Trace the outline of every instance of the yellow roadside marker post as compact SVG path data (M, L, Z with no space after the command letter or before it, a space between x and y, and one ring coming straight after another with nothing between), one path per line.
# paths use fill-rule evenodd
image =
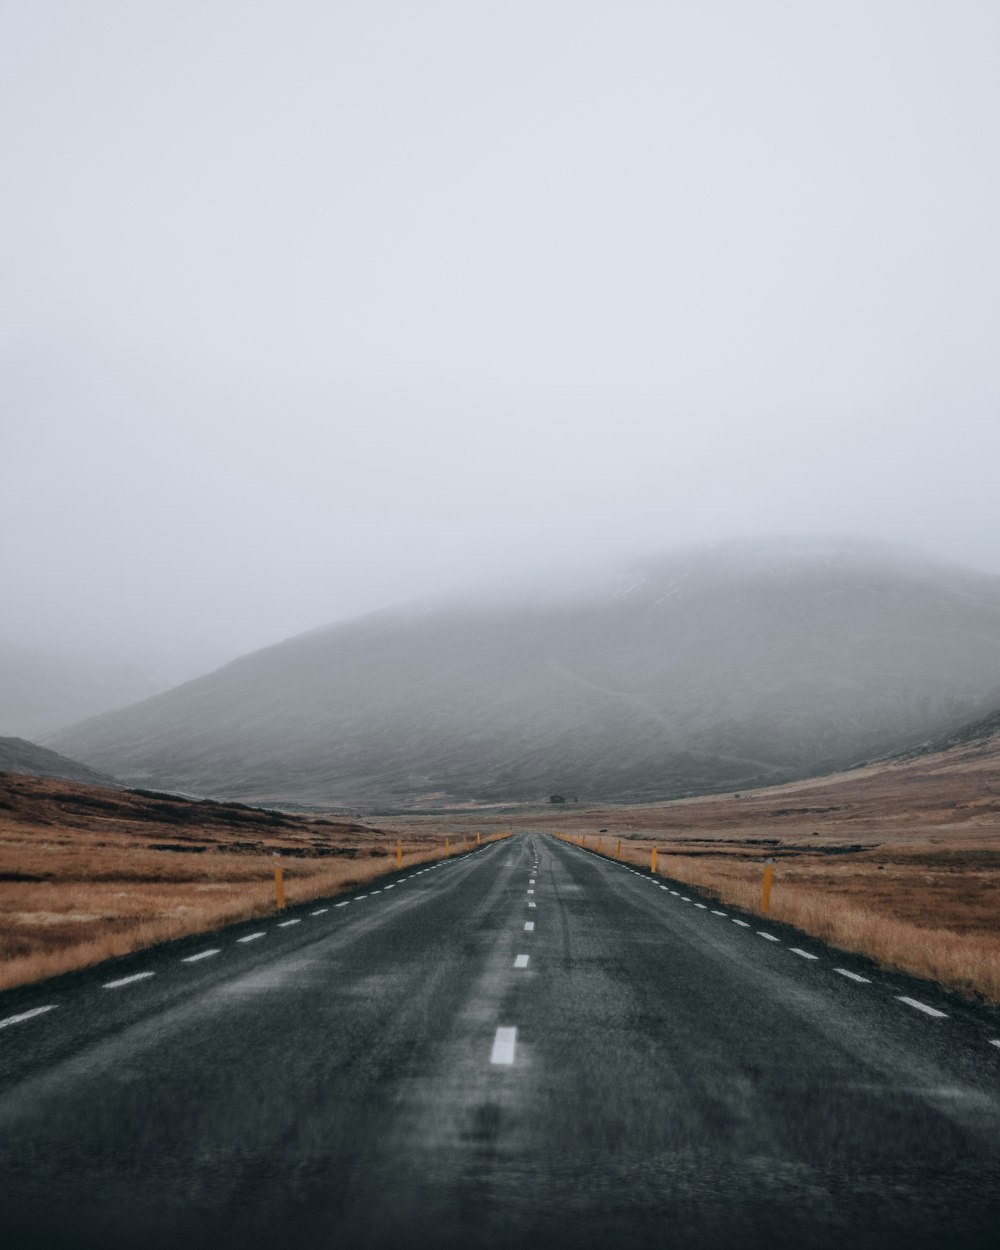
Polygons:
M762 886L761 905L762 914L768 914L770 909L770 905L773 874L773 861L769 858L765 863Z
M651 872L655 874L657 871L657 848L653 847L651 851Z
M477 830L476 837L476 844L477 846L481 845L481 839L480 834Z
M596 848L597 853L600 854L602 853L602 845L603 839L599 837Z
M445 855L446 857L450 856L450 841L448 837L446 837L445 842Z
M396 849L396 865L397 869L400 869L402 865L402 856L401 839L397 838Z
M279 863L274 863L274 873L276 904L277 910L283 910L285 906L285 896L284 891L283 868ZM278 859L276 853L274 858Z
M616 860L621 858L621 838L618 838L616 846L615 855Z

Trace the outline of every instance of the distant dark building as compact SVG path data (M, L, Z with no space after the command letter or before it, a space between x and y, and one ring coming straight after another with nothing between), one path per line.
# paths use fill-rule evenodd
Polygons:
M561 803L565 803L566 801L565 797L561 795L557 794L553 794L549 796L549 802L555 804Z

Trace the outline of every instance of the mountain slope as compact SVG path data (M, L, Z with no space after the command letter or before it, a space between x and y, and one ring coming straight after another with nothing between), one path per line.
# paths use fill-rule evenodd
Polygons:
M113 778L58 753L21 738L13 737L0 737L0 773L24 774L97 784L113 784Z
M533 798L553 790L603 799L650 798L716 788L738 788L826 771L918 744L1000 704L1000 578L938 564L906 551L844 542L769 541L688 550L652 560L599 589L511 604L441 605L380 614L315 631L237 660L205 678L55 736L54 745L127 780L209 794L273 800L382 804L429 800L499 800Z

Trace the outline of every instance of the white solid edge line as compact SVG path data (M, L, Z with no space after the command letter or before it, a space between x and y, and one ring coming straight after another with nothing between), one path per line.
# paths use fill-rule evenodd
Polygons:
M904 995L905 996L897 996L898 1000L934 1018L947 1018L947 1014L939 1010L929 1006L919 1001Z
M791 952L796 954L801 957L811 960L817 960L819 957L800 948L790 948Z
M520 954L515 957L514 966L515 969L522 969L527 968L529 960L529 956L526 954Z
M155 972L147 971L114 980L111 982L103 984L102 988L109 989L116 988L155 976Z
M220 948L212 948L182 959L181 962L196 962L211 957L220 953Z
M764 931L757 931L758 935L767 940L778 942L779 940L777 937L771 934Z
M52 1010L58 1005L56 1004L49 1004L51 1005L40 1006L7 1018L0 1020L0 1029L28 1020Z
M258 931L256 932L237 939L238 943L247 943L265 937L265 931Z
M492 1049L490 1063L497 1065L512 1065L514 1061L517 1031L516 1027L497 1027Z
M872 983L869 979L849 970L841 968L834 968L835 972L855 982L868 984Z
M288 927L297 924L301 922L301 918L294 918L283 922L279 922L277 927Z
M535 927L534 921L526 921L524 925L524 931L529 932L533 931Z
M750 923L739 919L733 918L731 922L742 927L750 927Z

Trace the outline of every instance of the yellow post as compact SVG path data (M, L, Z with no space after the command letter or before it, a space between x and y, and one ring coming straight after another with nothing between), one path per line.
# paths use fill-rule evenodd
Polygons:
M603 839L599 837L597 843L596 850L598 854L602 854L602 845Z
M446 837L445 842L445 855L446 857L450 856L450 841L448 837Z
M476 837L476 844L478 847L481 843L481 839L480 834L477 830Z
M773 874L773 865L771 861L767 861L764 869L761 900L761 910L763 914L768 914L770 909L770 904Z
M621 854L621 837L617 841L615 853L615 858L620 860Z
M651 872L655 874L657 871L657 848L653 847L651 851Z
M276 906L278 910L283 910L285 906L284 884L283 877L283 867L279 864L274 864L274 871Z
M400 869L402 865L402 854L401 841L398 837L396 845L396 865L397 869Z

